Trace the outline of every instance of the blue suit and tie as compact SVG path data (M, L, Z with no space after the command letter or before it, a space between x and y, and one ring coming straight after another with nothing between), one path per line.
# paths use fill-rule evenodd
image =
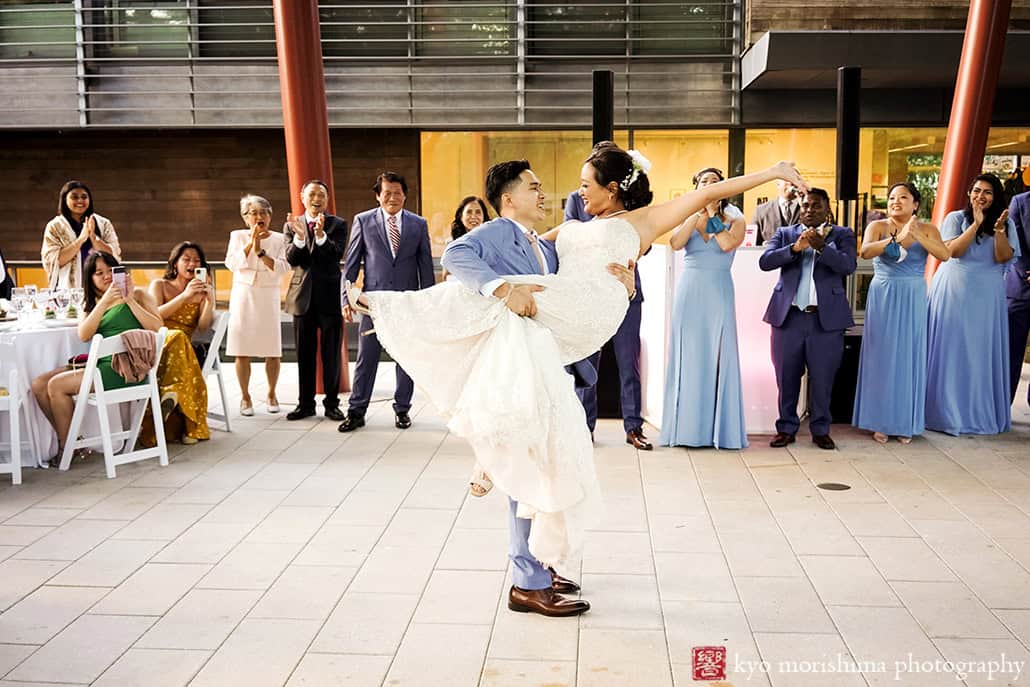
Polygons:
M441 259L444 268L466 286L480 293L504 275L530 275L543 273L532 243L518 224L508 218L498 218L484 224L448 245ZM550 573L529 551L528 542L532 520L516 517L517 502L510 498L509 525L510 533L509 556L513 564L513 582L516 587L526 590L551 589L552 581ZM541 240L536 242L540 248L548 273L554 273L559 265L554 243ZM585 360L575 364L575 376L583 377L591 383L596 383L596 372Z
M639 271L634 271L635 294L629 305L626 316L613 338L612 342L620 379L620 399L625 433L642 429L643 421L641 414L641 388L639 364L641 312L643 299ZM584 407L590 432L594 431L598 415L597 388L596 384L578 388L577 392ZM566 220L590 221L594 217L585 211L583 201L578 192L574 191L569 196L565 205L564 216ZM594 369L598 369L601 355L599 351L587 359Z
M1005 275L1005 285L1008 309L1010 352L1010 399L1014 401L1020 378L1030 327L1030 257L1030 192L1015 195L1012 199L1009 208L1009 218L1014 225L1021 252L1020 256L1008 266ZM1030 403L1030 393L1028 393L1028 403Z
M360 270L364 269L363 290L369 292L381 290L405 291L429 288L435 284L432 255L426 219L406 210L399 212L399 242L395 254L386 224L385 211L378 207L355 216L352 225L351 237L345 260L344 279L355 282ZM375 334L366 334L373 326L371 317L363 317L360 324L357 361L347 415L364 417L370 401L382 348ZM410 376L398 365L396 369L396 383L393 409L397 414L407 413L410 409L414 386Z
M834 378L842 358L845 330L854 324L843 280L856 269L857 259L855 234L849 229L829 224L824 248L818 253L811 248L795 254L791 247L805 228L798 224L779 228L766 243L759 264L762 271L781 270L763 320L772 325L771 352L779 393L779 418L775 426L778 432L792 435L797 433L800 424L797 409L802 377L806 368L809 375L810 429L813 436L829 435L830 417L830 400Z

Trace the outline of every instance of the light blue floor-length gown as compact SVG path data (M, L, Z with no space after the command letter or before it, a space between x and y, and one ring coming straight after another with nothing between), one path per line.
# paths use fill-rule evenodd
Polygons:
M927 392L926 405L926 428L953 435L1001 433L1010 430L1008 317L1003 281L1006 265L994 262L994 237L984 235L979 243L973 242L963 256L952 258L937 269L929 290ZM956 238L968 226L960 210L949 214L942 225L941 234L944 240ZM1013 224L1009 219L1007 237L1017 257L1020 253Z
M736 251L724 252L712 235L707 242L695 231L685 246L685 265L675 296L662 421L659 444L669 446L714 447L724 449L740 449L748 446L745 423L737 338L734 289L730 271ZM731 219L740 213L729 205L727 215Z
M925 279L925 269L928 253L922 245L915 241L908 249L905 259L899 262L879 257L873 259L874 277L868 290L857 387L852 424L857 427L891 436L911 437L921 434L925 427L927 336L927 291Z

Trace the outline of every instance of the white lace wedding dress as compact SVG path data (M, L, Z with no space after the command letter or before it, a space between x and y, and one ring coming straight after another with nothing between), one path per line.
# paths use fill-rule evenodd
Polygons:
M485 297L457 282L448 281L425 290L401 292L378 291L365 294L379 340L444 416L451 431L469 440L477 458L498 488L519 502L518 516L533 518L529 549L543 564L567 571L581 556L585 525L594 518L599 496L591 439L572 379L563 366L592 355L618 330L629 304L625 287L607 271L607 265L638 259L640 238L631 224L618 217L583 223L574 221L562 225L557 242L559 265L557 274L505 276L509 282L541 284L546 290L534 294L538 309L535 318L517 317L498 299Z

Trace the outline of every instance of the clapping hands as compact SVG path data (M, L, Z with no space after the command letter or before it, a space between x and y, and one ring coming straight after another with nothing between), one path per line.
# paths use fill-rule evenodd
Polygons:
M1007 231L1008 209L1004 209L995 224L994 228L995 232L1000 233L1006 233Z
M287 213L287 223L295 234L296 238L302 241L306 241L307 237L307 225L303 215L299 216L295 216L291 213Z

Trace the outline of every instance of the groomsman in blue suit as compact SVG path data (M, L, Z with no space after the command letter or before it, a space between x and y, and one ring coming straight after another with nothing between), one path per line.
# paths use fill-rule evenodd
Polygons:
M797 409L803 373L808 370L810 429L814 443L821 449L831 450L836 447L829 434L831 421L830 404L833 381L843 355L845 329L853 325L851 309L845 293L844 279L856 270L856 240L852 230L829 223L830 201L826 191L814 187L802 198L799 224L779 228L771 239L767 240L759 264L762 271L781 270L763 320L772 326L771 353L778 387L779 417L776 424L777 433L769 446L780 447L793 443L800 424Z
M1005 281L1009 320L1010 352L1010 399L1014 401L1019 382L1030 329L1030 192L1015 195L1010 202L1009 217L1014 223L1021 252L1021 256L1008 266L1005 276ZM1028 403L1030 403L1030 393L1028 393Z
M428 227L425 219L404 209L407 187L404 177L393 172L384 172L378 176L373 188L379 207L355 215L344 267L344 279L355 282L360 271L364 269L364 291L390 290L399 291L424 289L434 285L435 279ZM368 333L373 327L371 317L362 317L359 329L358 355L347 415L337 429L341 432L351 432L365 425L365 416L371 397L382 347L374 333ZM411 427L410 410L414 386L407 373L398 364L394 399L395 425L399 430ZM344 318L351 322L353 314L344 294Z
M636 292L629 304L627 314L612 340L613 347L620 378L620 401L627 443L639 450L653 450L653 445L643 433L643 420L641 416L641 387L639 366L641 311L643 299L639 271L634 271ZM586 413L588 427L593 435L598 415L597 396L597 385L576 388ZM568 195L564 210L564 220L591 221L594 217L585 211L582 198L576 190ZM596 371L599 366L601 351L587 359Z
M463 284L487 297L503 299L510 310L520 316L532 316L537 312L533 293L542 290L541 286L526 284L517 285L506 282L502 275L551 274L558 269L558 258L554 243L539 239L535 228L544 221L544 197L540 182L525 159L494 164L488 171L486 181L486 198L500 216L449 244L442 257L443 267ZM577 615L589 610L591 604L581 599L569 599L562 595L580 591L579 585L556 574L554 570L543 566L530 552L528 542L532 520L516 516L518 503L509 498L509 557L512 562L513 585L509 591L508 605L511 610L557 617ZM596 383L596 373L587 361L579 361L570 372L591 384ZM608 266L630 292L633 277L627 267L613 264Z

